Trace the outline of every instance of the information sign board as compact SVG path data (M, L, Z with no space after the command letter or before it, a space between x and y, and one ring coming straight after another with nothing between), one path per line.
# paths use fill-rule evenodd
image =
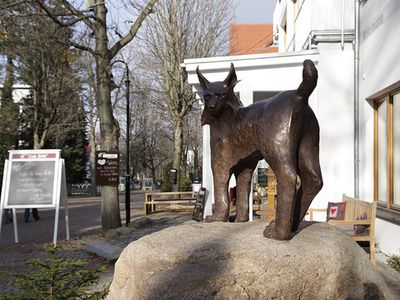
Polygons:
M96 154L96 184L103 186L118 186L119 182L119 153L115 152L97 151Z
M169 170L169 180L171 184L177 184L177 169L173 168Z

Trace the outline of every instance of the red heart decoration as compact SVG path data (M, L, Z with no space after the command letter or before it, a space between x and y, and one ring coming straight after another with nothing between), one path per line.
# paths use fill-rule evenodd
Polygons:
M331 214L334 214L337 210L337 208L331 208L331 211L330 209Z

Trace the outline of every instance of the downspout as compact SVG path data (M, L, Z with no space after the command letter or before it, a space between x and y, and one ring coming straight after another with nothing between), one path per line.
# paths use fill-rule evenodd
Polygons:
M360 160L359 145L359 40L360 32L359 34L360 26L360 0L355 0L355 19L354 17L355 25L355 30L354 53L354 197L359 199L359 164Z
M344 17L345 13L344 0L342 0L341 3L341 43L340 47L341 45L341 49L343 52L344 48L344 19L345 19Z

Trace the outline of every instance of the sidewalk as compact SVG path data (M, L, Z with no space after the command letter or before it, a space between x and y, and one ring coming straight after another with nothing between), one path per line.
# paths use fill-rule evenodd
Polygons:
M91 198L69 198L70 240L65 240L65 231L64 210L60 209L60 220L57 245L60 253L63 257L86 259L91 266L96 267L107 264L108 270L100 282L100 287L112 281L114 267L104 258L88 253L86 249L86 244L98 241L105 241L101 229L101 198L96 196ZM25 270L25 262L32 258L44 257L43 247L52 245L54 224L54 209L39 209L40 221L33 221L32 215L29 223L23 223L23 209L17 212L19 238L20 243L14 244L13 224L2 225L0 240L0 270L19 272ZM133 229L129 234L119 236L106 242L117 247L123 248L131 242L143 236L163 229L167 227L181 224L187 222L191 222L191 212L165 212L148 215L151 220L151 224ZM400 274L386 265L387 258L383 254L377 253L378 262L376 267L398 299L400 299ZM133 191L131 195L131 223L135 222L144 216L143 206L144 192ZM124 195L120 194L120 206L122 222L125 225ZM6 290L6 282L0 279L0 294Z

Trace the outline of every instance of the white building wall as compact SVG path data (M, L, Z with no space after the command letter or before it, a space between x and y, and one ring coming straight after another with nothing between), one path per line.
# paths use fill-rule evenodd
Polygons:
M344 29L354 29L354 0L331 0L327 1L315 0L306 0L306 2L311 2L312 16L311 14L312 25L312 30L341 30L342 26L342 12L344 12Z
M20 103L24 97L25 98L28 97L31 92L31 87L28 85L17 84L13 85L12 96L15 104L16 103ZM1 95L3 87L4 86L0 84L0 95Z
M308 43L308 38L311 31L312 30L311 1L304 1L299 4L298 12L295 20L296 22L295 26L296 26L295 48L297 51L301 51L305 43Z
M303 1L283 1L277 2L273 17L274 27L279 27L279 52L292 51L301 51L304 45L308 42L309 34L313 31L332 31L339 32L342 30L349 30L354 29L354 1L344 0L332 0L328 1L314 0L305 0Z
M400 65L399 60L400 38L400 1L396 0L371 0L365 2L361 5L360 16L360 111L360 150L360 197L366 199L373 199L373 176L374 172L373 163L373 147L374 143L373 136L373 109L370 103L364 100L400 80ZM376 238L379 248L384 252L395 254L400 254L400 226L378 219L376 226Z
M338 51L338 44L319 44L320 57L318 66L319 78L317 87L319 100L317 104L312 103L314 111L316 111L320 126L320 155L321 167L324 183L324 187L312 204L312 207L327 208L327 201L334 202L341 201L342 193L353 195L353 169L354 138L353 113L353 53L351 45L346 45L344 51Z
M340 46L340 40L333 43L321 43L312 46L320 52L318 65L319 79L317 87L318 103L311 102L320 124L321 139L320 144L320 153L321 169L324 181L324 187L313 202L312 207L326 208L328 202L340 201L343 192L352 196L354 189L353 183L354 179L354 141L353 84L354 80L353 61L353 51L352 44L348 43L344 44L344 50ZM343 30L354 29L354 1L336 0L329 1L309 0L302 1L278 1L274 13L274 22L276 27L285 25L287 29L286 36L279 34L279 52L292 51L293 47L298 51L309 45L309 33L321 31L338 34ZM283 42L286 38L286 47L282 47ZM326 217L321 214L320 219L322 220ZM287 45L287 41L292 41L292 44Z

